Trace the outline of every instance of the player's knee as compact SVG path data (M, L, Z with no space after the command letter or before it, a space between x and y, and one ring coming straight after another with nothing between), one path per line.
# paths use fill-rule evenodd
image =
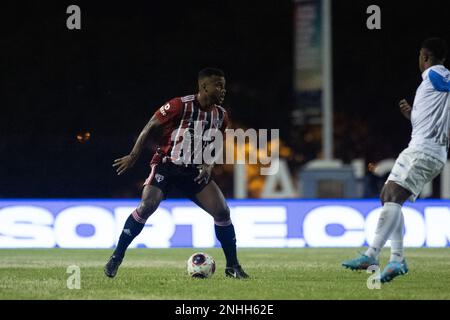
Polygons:
M215 221L218 222L225 222L230 220L230 211L227 205L226 207L222 208L216 213L215 217Z
M395 195L383 189L384 191L383 190L380 196L380 199L383 205L387 202L395 202Z
M388 202L393 203L397 203L402 204L403 202L402 198L398 195L394 193L387 192L383 192L381 196L381 201L383 205Z
M146 219L148 218L155 212L159 205L159 201L151 200L144 200L146 201L142 201L139 207L139 212L141 216L141 217Z
M395 193L390 183L391 182L387 182L383 187L380 194L380 198L383 203L385 202L389 202L395 194Z

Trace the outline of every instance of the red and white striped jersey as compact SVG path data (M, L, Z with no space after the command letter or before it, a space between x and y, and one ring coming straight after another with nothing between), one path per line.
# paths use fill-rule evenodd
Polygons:
M201 145L194 145L194 135L199 133L203 136L214 130L220 130L223 134L229 122L226 110L222 106L216 105L207 111L202 110L198 101L195 95L188 95L188 96L173 98L157 110L154 115L160 122L163 126L163 134L158 144L160 152L174 160L179 160L183 155L182 141L186 135L186 131L190 133L192 154L191 157L191 164L196 155L194 151L203 151L208 144L199 139L195 139L196 143ZM160 157L156 153L151 162L156 163L160 161Z

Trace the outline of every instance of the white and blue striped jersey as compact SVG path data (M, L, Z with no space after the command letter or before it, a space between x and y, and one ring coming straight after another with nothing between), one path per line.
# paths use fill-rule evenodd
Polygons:
M416 149L436 158L445 163L447 159L447 155L449 147L450 121L450 71L442 65L434 65L423 72L422 75L423 80L416 92L411 115L412 133L409 147Z

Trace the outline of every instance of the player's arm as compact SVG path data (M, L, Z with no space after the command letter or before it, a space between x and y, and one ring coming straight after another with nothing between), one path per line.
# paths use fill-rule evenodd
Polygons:
M442 92L450 92L450 80L447 75L447 77L445 77L437 72L433 70L429 70L429 78L431 83L435 90Z
M148 142L150 138L157 139L160 135L162 131L162 125L158 118L154 115L149 121L143 129L140 134L130 154L118 159L114 160L113 167L117 167L116 171L118 175L120 175L129 169L134 166L135 163L145 146Z
M399 103L400 110L403 115L409 120L411 120L411 114L412 108L409 104L405 99L402 99Z

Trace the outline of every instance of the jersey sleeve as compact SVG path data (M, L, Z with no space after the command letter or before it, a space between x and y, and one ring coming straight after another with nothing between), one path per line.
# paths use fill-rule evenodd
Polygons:
M157 110L154 114L155 117L159 120L161 124L166 124L170 122L175 121L180 118L181 118L183 109L183 103L182 103L180 98L174 98L166 103Z
M443 76L437 72L433 70L429 70L429 79L435 90L443 92L450 92L450 79Z

